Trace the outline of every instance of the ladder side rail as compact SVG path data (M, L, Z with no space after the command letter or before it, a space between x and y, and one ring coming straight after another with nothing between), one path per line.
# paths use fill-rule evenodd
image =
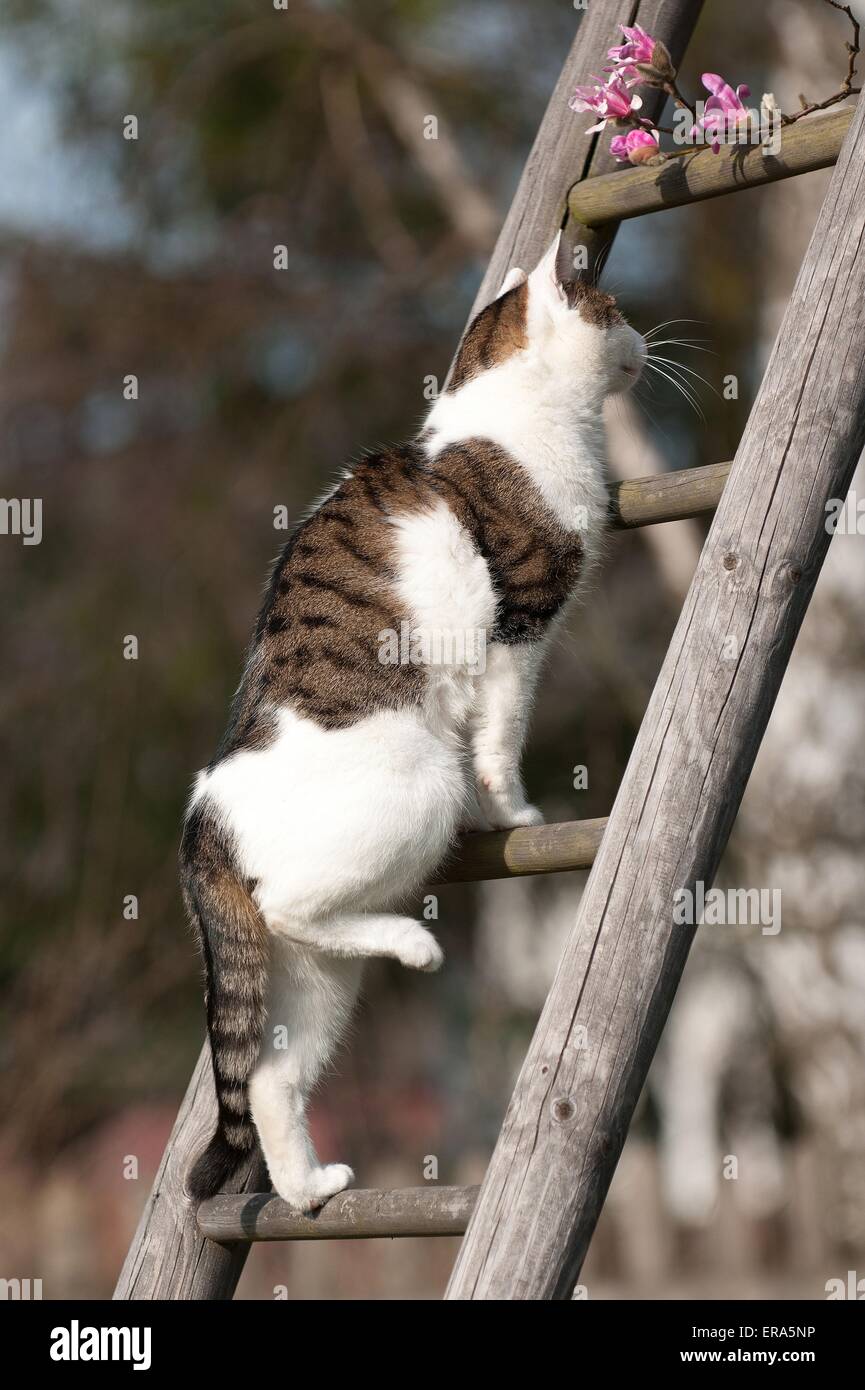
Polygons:
M211 1135L216 1115L209 1046L204 1044L168 1141L154 1183L118 1280L113 1298L120 1300L231 1300L249 1251L249 1244L218 1244L205 1239L196 1225L195 1207L185 1192L185 1176L190 1163ZM266 1169L257 1152L230 1185L233 1192L260 1192L268 1187Z

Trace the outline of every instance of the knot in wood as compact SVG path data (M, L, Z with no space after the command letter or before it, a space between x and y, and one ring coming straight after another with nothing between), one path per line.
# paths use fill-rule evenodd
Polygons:
M738 563L738 558L733 552L729 552L724 556L723 565L726 570L732 570L736 568Z
M560 1097L553 1100L552 1109L553 1118L558 1122L564 1122L572 1118L575 1112L575 1107L572 1101L566 1097Z

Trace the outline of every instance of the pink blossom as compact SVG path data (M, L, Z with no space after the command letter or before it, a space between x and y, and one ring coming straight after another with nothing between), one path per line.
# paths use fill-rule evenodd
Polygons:
M635 129L624 135L617 135L611 140L610 149L615 158L621 162L629 162L636 165L642 163L655 156L659 150L659 137L656 131L649 129Z
M657 41L639 25L630 27L619 25L627 42L610 48L607 55L618 67L619 74L633 83L640 80L640 75L632 65L636 63L651 63Z
M587 134L593 133L603 128L607 120L620 120L630 118L631 112L641 108L642 100L639 96L631 94L623 81L617 74L613 74L604 84L598 78L594 86L578 86L569 103L570 108L576 112L590 111L600 117L599 122L588 130Z
M750 96L750 88L742 83L734 90L719 74L705 73L701 76L703 84L711 94L704 107L704 114L698 124L713 136L712 148L715 153L719 152L721 145L721 138L727 129L731 129L740 122L749 120L749 113L742 100Z

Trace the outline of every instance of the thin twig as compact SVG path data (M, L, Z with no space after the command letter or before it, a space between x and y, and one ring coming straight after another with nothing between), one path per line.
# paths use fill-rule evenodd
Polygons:
M795 115L781 115L782 125L789 125L814 112L823 110L861 92L861 87L854 87L853 82L856 75L856 61L860 51L860 25L849 4L843 4L838 0L824 0L833 8L847 15L853 28L853 42L846 41L845 45L848 55L848 70L839 90L830 97L819 103L808 103L803 93L799 97L801 108Z
M682 109L687 109L696 121L696 107L684 97L679 88L674 77L664 87L665 92L674 99L676 105Z

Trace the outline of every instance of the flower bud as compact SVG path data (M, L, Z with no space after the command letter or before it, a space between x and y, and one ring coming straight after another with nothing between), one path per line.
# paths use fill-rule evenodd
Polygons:
M668 80L661 71L652 64L646 63L636 63L632 65L634 69L640 76L642 80L646 85L657 88L663 88Z
M669 51L662 41L656 40L652 54L651 65L661 76L666 81L672 81L676 76L676 71Z

